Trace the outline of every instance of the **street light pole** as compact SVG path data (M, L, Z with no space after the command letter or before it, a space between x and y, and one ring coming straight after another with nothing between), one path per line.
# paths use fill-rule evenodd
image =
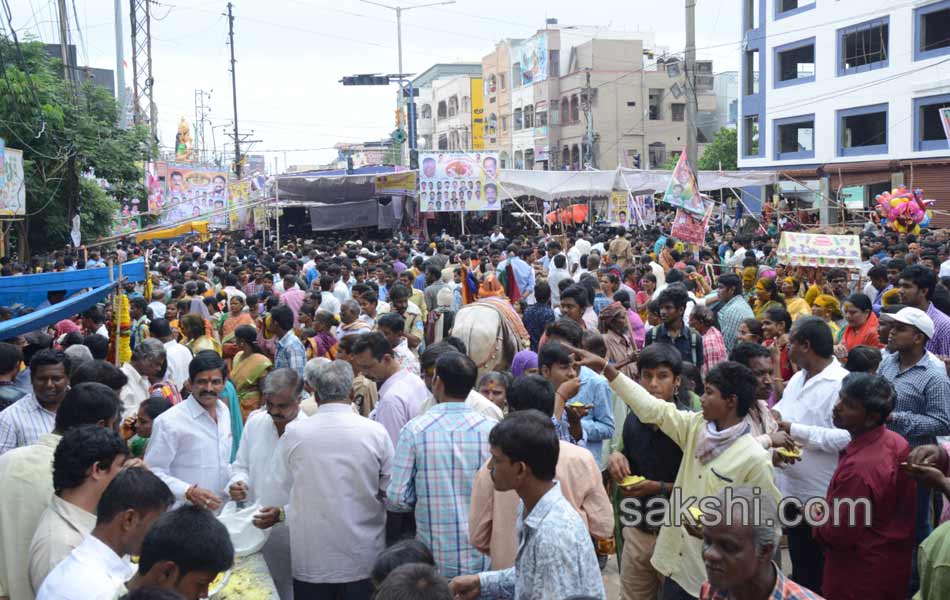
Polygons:
M693 168L697 168L698 163L697 132L697 98L695 86L696 80L695 76L696 54L695 31L695 14L696 0L685 0L686 49L685 54L686 96L687 101L686 114L687 136L687 158Z
M403 69L402 46L401 21L401 15L404 10L408 10L420 8L438 6L455 4L456 0L448 0L423 4L407 6L395 6L369 0L360 0L362 2L388 9L394 11L396 15L397 33L398 69L400 75L404 73Z

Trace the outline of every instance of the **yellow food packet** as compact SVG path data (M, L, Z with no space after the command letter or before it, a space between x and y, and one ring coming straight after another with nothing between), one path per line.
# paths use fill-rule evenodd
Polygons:
M646 480L646 478L642 476L636 475L631 475L626 477L618 484L622 487L630 487L639 483Z
M778 454L787 458L801 458L802 454L801 449L790 450L784 447L782 447L775 450Z

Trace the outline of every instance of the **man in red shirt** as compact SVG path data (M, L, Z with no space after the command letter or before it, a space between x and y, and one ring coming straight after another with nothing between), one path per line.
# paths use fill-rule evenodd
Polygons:
M911 575L911 562L915 547L916 499L916 482L907 475L901 467L907 460L911 448L906 439L884 426L893 407L894 391L890 383L882 376L853 372L843 380L838 401L833 410L833 425L849 431L852 440L841 453L840 460L829 485L827 501L832 511L837 510L837 523L834 515L813 515L826 522L814 529L815 539L826 547L822 591L830 598L843 600L873 598L902 598L907 596Z

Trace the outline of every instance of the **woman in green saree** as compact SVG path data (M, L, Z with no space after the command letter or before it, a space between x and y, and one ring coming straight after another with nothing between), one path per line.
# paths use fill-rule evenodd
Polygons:
M261 406L260 385L266 375L272 368L272 363L262 351L257 343L258 331L253 325L240 325L234 331L234 341L238 347L238 351L234 358L230 378L236 389L242 413L242 420L246 421L248 415Z

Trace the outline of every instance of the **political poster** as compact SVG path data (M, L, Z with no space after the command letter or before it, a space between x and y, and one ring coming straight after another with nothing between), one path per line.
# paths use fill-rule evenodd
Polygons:
M174 224L197 219L208 220L212 229L227 229L230 224L226 210L229 206L227 180L227 172L179 163L168 163L167 170L165 200L159 220L159 224Z
M3 164L4 182L0 189L0 216L23 216L26 212L26 190L23 166L23 152L17 149L5 148Z
M652 195L632 195L627 192L613 191L609 199L608 210L608 221L610 225L626 227L635 225L639 226L653 224L655 220L655 211Z
M664 194L663 201L673 206L683 209L688 212L701 217L705 212L705 207L698 188L696 176L687 158L685 150L680 155L667 188Z
M161 215L165 202L164 178L166 169L164 163L150 162L144 165L146 187L148 194L148 213L156 216Z
M697 217L691 213L681 208L677 209L674 219L671 231L671 236L685 243L700 245L704 244L705 236L713 206L710 202L703 217Z
M777 252L780 262L792 266L859 268L861 261L861 249L858 235L837 235L782 232Z
M265 175L255 175L239 182L229 183L229 201L230 205L229 218L229 231L243 231L247 234L253 234L255 227L254 209L263 198L265 179Z
M496 179L498 168L498 152L434 152L432 153L421 153L419 158L420 170L418 194L421 212L451 212L500 210L501 206Z
M375 187L375 193L378 195L404 195L415 196L417 185L417 171L404 171L395 173L376 176Z

